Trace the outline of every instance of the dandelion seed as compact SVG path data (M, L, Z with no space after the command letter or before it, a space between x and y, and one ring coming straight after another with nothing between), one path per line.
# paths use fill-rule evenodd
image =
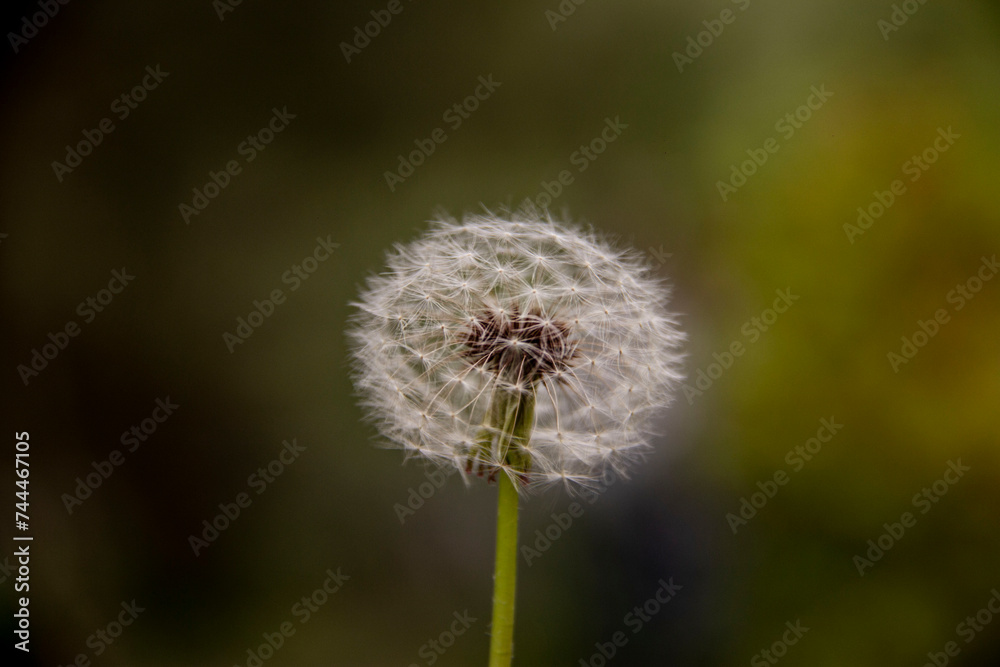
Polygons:
M429 231L408 245L397 245L387 258L388 271L370 278L355 306L359 309L349 333L353 347L354 379L367 412L386 441L435 463L493 479L501 472L524 488L557 483L587 486L603 479L608 468L621 472L648 448L653 418L671 402L671 393L680 380L678 347L684 338L667 308L669 292L637 252L618 250L594 233L552 219L528 204L515 211L436 220Z

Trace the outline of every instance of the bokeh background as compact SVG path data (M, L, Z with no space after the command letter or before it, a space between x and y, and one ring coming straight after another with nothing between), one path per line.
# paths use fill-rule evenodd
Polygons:
M629 1L467 3L408 0L348 63L343 48L388 2L94 2L65 4L26 42L13 37L40 8L36 2L7 3L0 138L0 305L3 315L3 489L13 506L13 433L30 432L32 652L27 664L68 665L81 654L95 665L254 665L253 652L286 621L296 630L263 665L483 665L487 654L496 488L451 477L411 514L400 510L430 488L428 472L377 445L351 393L344 330L359 283L382 264L384 249L417 236L440 207L455 215L539 197L564 169L574 178L548 206L636 246L675 287L674 304L687 335L687 391L679 393L647 463L597 497L566 530L551 528L574 499L555 489L523 504L522 544L544 546L535 530L559 534L538 557L521 559L515 665L602 665L598 646L624 630L628 641L606 662L617 665L756 665L781 663L803 665L924 665L955 641L948 665L996 665L1000 660L1000 620L986 606L1000 583L1000 456L998 450L1000 279L988 280L959 309L956 295L999 250L1000 12L993 2L903 2L891 2ZM232 353L222 337L277 287L288 299ZM188 541L243 491L253 502L197 556ZM26 385L18 369L72 319L82 330ZM390 188L384 175L438 127L448 136L412 175ZM189 222L178 209L232 159L243 169ZM63 498L117 448L125 461L70 514ZM180 406L134 452L119 438L167 397ZM52 165L106 117L116 128L59 180ZM77 309L123 267L136 278L88 323ZM907 510L917 520L861 577L856 561ZM296 116L251 163L238 147L268 123L275 107ZM4 628L13 629L12 523L0 527ZM305 450L258 494L248 479L294 438ZM830 418L844 427L797 471L785 458ZM294 292L281 276L312 253L319 237L339 245ZM350 579L303 623L293 606L339 570ZM122 120L112 103L142 81L147 66L170 73ZM727 518L780 470L789 478L744 526ZM501 84L456 129L444 112L474 93L481 75ZM771 138L779 149L724 198L718 185ZM906 189L861 235L846 229L898 178ZM913 500L958 460L970 469L924 512ZM906 364L889 360L941 308L949 318ZM133 600L145 611L108 647L91 638ZM637 629L626 617L671 580L683 588ZM608 118L628 125L592 162L573 154L599 136ZM905 164L950 130L958 135L915 180ZM777 123L807 103L813 86L833 93L790 133ZM776 321L767 314L778 289L799 297ZM781 645L787 622L810 628L794 645ZM736 342L746 351L725 368L710 366ZM456 613L476 619L460 636L448 637ZM978 631L959 625L980 612Z

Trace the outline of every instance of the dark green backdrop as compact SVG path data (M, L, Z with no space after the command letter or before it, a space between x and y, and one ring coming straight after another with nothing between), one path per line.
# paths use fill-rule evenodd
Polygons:
M241 2L68 2L48 18L35 2L8 9L0 158L0 308L3 319L2 498L14 512L14 432L30 433L32 664L66 666L82 654L95 665L246 665L267 637L280 646L264 665L485 665L491 588L495 487L437 478L376 445L351 392L344 331L358 284L381 265L384 249L419 234L439 206L454 214L530 198L636 246L675 286L674 304L687 335L687 387L666 415L650 459L589 503L553 491L525 503L515 665L744 665L781 664L882 666L923 664L994 665L1000 656L1000 621L988 607L1000 583L998 412L1000 287L990 267L1000 250L997 191L1000 13L989 2L610 2ZM4 626L13 629L12 522L0 527ZM668 603L643 606L671 583L679 587ZM117 631L118 618L129 623L109 646L94 633Z

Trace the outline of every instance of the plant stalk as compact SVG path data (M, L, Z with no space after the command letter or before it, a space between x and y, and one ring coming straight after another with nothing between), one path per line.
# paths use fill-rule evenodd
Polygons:
M512 659L515 605L518 517L518 492L509 475L502 472L499 476L498 510L492 624L489 667L509 667Z

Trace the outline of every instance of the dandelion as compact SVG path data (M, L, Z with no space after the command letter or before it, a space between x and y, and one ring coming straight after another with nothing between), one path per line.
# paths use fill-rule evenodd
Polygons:
M386 442L439 466L455 466L468 480L473 474L500 483L500 499L491 665L510 664L518 492L560 483L571 490L598 484L611 472L621 475L648 447L654 419L670 402L673 388L680 382L678 347L684 338L667 308L669 292L637 252L617 249L594 233L554 219L527 203L516 211L438 219L422 237L407 245L397 245L387 258L387 271L370 278L355 306L359 309L349 333L353 345L354 379L366 410Z

